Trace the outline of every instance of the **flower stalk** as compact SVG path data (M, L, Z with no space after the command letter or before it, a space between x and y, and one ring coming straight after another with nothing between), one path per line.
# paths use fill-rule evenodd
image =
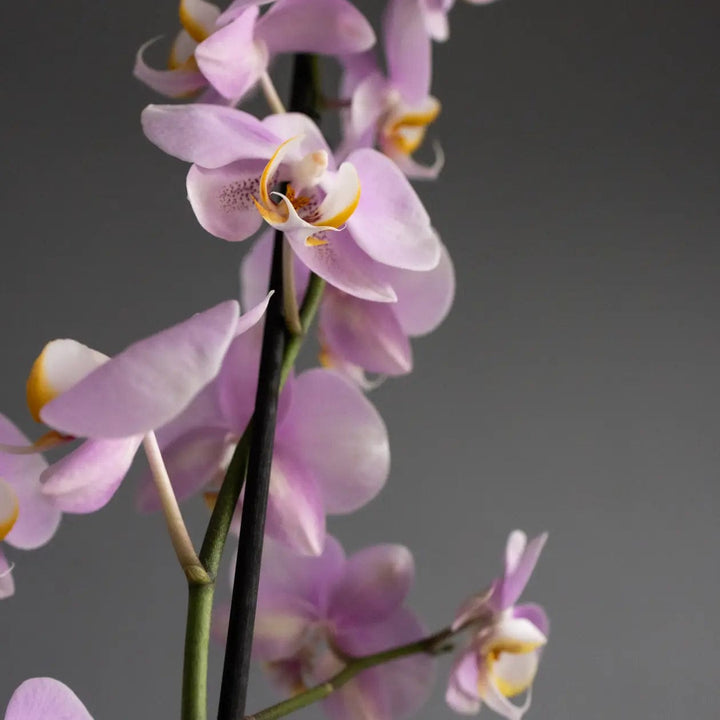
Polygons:
M422 653L434 656L451 651L453 646L448 642L456 633L448 627L434 634L413 642L368 655L349 659L346 667L328 680L290 698L251 715L246 716L244 720L276 720L299 710L327 697L365 670L402 658Z

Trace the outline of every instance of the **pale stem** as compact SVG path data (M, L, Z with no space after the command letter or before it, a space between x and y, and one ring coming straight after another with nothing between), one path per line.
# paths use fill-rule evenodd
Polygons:
M185 574L190 581L196 583L209 583L210 579L196 552L184 522L155 434L151 432L144 436L143 445L159 497L173 547L179 562Z
M260 77L260 84L267 103L273 112L277 114L282 114L286 112L284 105L280 97L268 72L266 70Z
M283 292L284 314L285 322L288 329L293 335L301 335L303 331L297 300L294 266L294 257L292 249L286 237L283 239Z

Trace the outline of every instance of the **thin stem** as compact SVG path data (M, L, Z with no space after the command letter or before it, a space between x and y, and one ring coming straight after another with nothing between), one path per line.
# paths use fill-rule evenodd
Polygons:
M421 653L435 655L445 652L451 649L447 642L455 633L447 628L439 632L417 641L373 654L351 659L344 669L328 680L291 698L246 717L245 720L276 720L327 697L363 671L373 667L405 657Z
M299 315L294 268L294 254L288 240L284 238L283 245L283 283L284 315L289 332L294 335L298 335L302 333L302 327Z
M143 445L160 500L172 544L180 564L189 582L197 584L209 583L210 579L194 548L193 544L186 527L154 433L150 432L143 438Z
M283 103L268 72L264 72L260 77L260 84L267 103L273 113L280 114L285 113L286 111Z
M283 354L286 337L285 321L283 317L283 231L276 230L270 284L270 289L275 291L270 300L266 313L253 423L252 439L248 460L239 542L228 629L218 714L218 720L238 720L243 717L246 701L250 656L255 615L273 451Z
M181 720L205 720L207 712L207 691L208 657L214 590L214 584L194 584L190 582L183 670L182 703Z

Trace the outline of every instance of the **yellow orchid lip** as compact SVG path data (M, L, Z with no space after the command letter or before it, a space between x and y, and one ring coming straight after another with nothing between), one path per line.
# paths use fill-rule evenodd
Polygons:
M382 133L388 143L396 149L406 155L411 155L419 148L425 137L427 127L436 120L441 110L441 104L434 98L429 98L429 107L425 110L410 110L396 114L391 113L390 117L386 120Z

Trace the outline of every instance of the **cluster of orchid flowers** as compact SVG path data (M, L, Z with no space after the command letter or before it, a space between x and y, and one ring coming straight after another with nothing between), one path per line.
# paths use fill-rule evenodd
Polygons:
M386 425L366 394L385 378L412 370L411 338L427 334L441 323L453 302L454 276L452 261L409 179L438 177L444 159L438 145L431 166L413 159L441 105L430 93L432 40L446 40L452 0L389 0L383 19L384 70L377 57L373 27L348 0L236 0L224 11L203 0L180 0L181 30L171 46L167 70L152 69L143 58L149 42L137 52L135 75L154 90L185 103L148 106L141 115L144 133L161 150L192 164L187 177L187 196L202 228L230 242L247 240L267 225L244 258L241 269L241 304L232 298L137 343L111 358L72 339L50 341L32 366L26 386L30 415L48 430L32 442L8 419L0 415L0 540L21 551L41 547L55 534L63 513L94 513L110 501L143 446L151 468L141 483L137 504L142 511L163 510L177 555L190 581L212 582L183 525L177 501L200 495L212 510L253 419L260 366L274 236L283 242L283 315L289 335L302 336L306 330L299 313L313 286L320 289L318 332L320 367L297 373L290 366L283 374L279 395L252 654L291 698L287 712L299 706L296 698L321 699L332 718L390 720L414 713L427 698L437 656L462 633L468 639L453 667L446 692L447 703L459 713L476 714L483 703L510 720L519 720L529 705L531 687L548 633L548 620L539 605L517 604L546 540L512 532L507 543L504 573L483 593L464 603L450 627L426 638L422 623L404 603L415 573L411 552L401 545L376 545L346 557L339 542L325 532L326 515L353 513L378 495L389 475L390 453ZM323 99L325 108L339 108L342 136L334 151L309 115L285 111L268 72L273 59L284 52L333 56L343 68L338 101ZM37 677L22 683L10 700L5 720L33 720L49 716L78 720L91 718L81 701L61 681ZM258 86L273 112L260 120L237 107ZM13 568L0 547L0 599L14 594ZM244 496L240 491L228 528L239 533ZM223 608L216 609L214 635L228 631ZM69 451L49 465L42 453L61 447ZM525 692L524 705L510 701Z

